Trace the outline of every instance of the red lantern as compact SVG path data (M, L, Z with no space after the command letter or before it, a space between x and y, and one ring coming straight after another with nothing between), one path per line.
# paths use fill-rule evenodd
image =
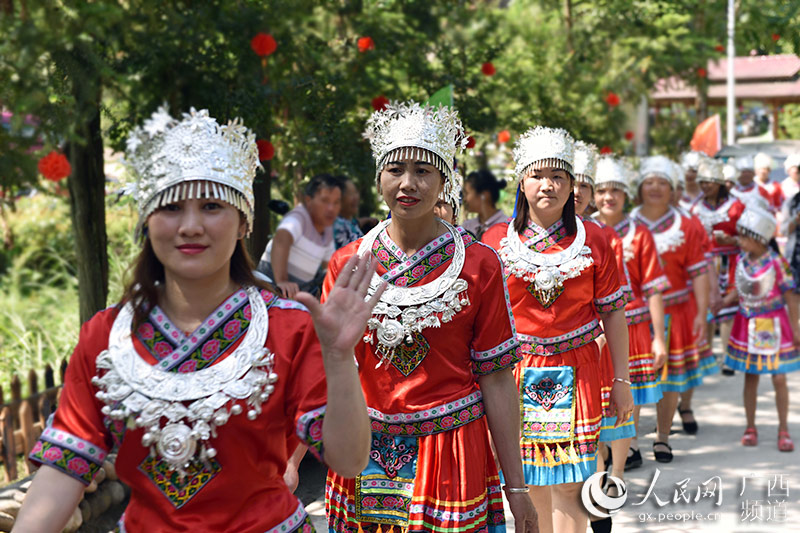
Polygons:
M482 64L481 70L484 75L489 76L493 76L496 72L496 70L492 62L486 62Z
M476 142L474 138L475 137L469 136L467 138L466 148L469 149L471 149L475 147L476 146Z
M258 56L263 57L269 56L277 50L277 43L271 34L266 34L259 31L252 39L250 43L252 49Z
M600 154L603 155L613 154L612 153L612 149L608 146L603 146L600 150Z
M256 143L258 150L258 156L260 161L267 161L272 160L275 154L275 150L273 145L270 141L263 139L258 139Z
M777 42L780 38L781 37L780 34L774 33L771 36L773 42Z
M725 51L725 47L722 45L716 45L715 48L716 51L722 53L726 52Z
M707 73L706 69L702 67L698 67L696 71L697 74L699 78L706 78L707 74Z
M374 42L372 38L368 36L365 36L358 39L357 44L358 50L360 53L364 53L375 48Z
M382 111L387 107L389 103L389 99L383 95L379 95L381 96L376 97L371 100L371 104L374 110L378 111Z
M58 182L71 174L71 166L67 158L59 152L52 151L40 159L37 166L40 173L47 179L54 182Z
M509 131L507 130L503 130L498 133L497 138L498 142L502 144L506 143L511 139L511 135Z
M632 141L634 138L634 132L629 130L625 132L624 137L627 141Z
M605 99L606 103L611 107L615 107L619 105L620 103L620 99L619 97L616 93L610 92L606 95Z

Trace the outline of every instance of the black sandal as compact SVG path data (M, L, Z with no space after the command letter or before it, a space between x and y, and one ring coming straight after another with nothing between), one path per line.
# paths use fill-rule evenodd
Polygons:
M641 454L639 450L632 447L630 447L631 454L627 456L624 471L626 471L637 468L641 467L643 464L643 460Z
M653 444L653 451L656 462L667 463L673 461L673 455L671 446L667 442L655 441ZM666 452L660 451L656 451L655 447L659 445L663 445L669 450Z
M687 422L683 420L683 414L689 414L693 416L693 409L688 409L682 410L680 404L677 409L681 418L684 431L688 434L693 435L698 432L698 425L696 421Z

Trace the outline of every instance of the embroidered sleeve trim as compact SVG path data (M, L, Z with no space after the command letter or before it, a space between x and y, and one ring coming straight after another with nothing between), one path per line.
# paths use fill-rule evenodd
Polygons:
M305 413L298 418L296 433L299 439L307 446L309 450L318 460L323 461L324 452L323 451L323 433L322 429L326 406L319 408Z
M484 376L513 366L517 363L522 360L522 356L517 353L518 343L516 335L500 345L488 351L472 353L472 370L474 375L479 376Z
M87 485L91 483L101 466L107 454L106 450L71 434L48 426L34 446L29 456L30 460L36 463L50 466L78 480Z
M579 347L588 344L604 332L596 318L586 324L572 331L560 336L544 338L519 333L517 336L520 343L518 351L520 355L526 353L537 355L552 355L562 353Z
M595 307L599 313L607 313L624 309L627 302L622 286L617 291L607 296L594 299Z
M708 263L705 259L688 267L687 268L687 272L689 276L693 278L706 273L709 271Z
M666 292L671 287L667 277L663 275L641 285L642 293L644 298L648 298L656 294Z

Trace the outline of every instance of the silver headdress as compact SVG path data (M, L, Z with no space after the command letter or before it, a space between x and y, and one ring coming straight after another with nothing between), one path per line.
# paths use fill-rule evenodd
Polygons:
M773 161L771 156L763 152L759 152L754 158L754 169L763 168L767 168L771 169L773 165Z
M722 168L723 177L724 181L735 181L737 176L737 170L735 166L729 163L725 163Z
M410 101L402 103L391 102L382 110L374 112L368 120L363 137L369 140L376 163L376 179L379 179L380 173L386 163L394 159L412 159L434 165L446 180L441 199L455 206L460 205L460 179L454 166L455 156L466 147L467 139L456 110L445 106L434 107Z
M539 126L530 129L520 136L513 151L513 155L515 163L515 171L518 181L522 179L527 171L532 168L552 168L564 170L572 176L575 156L575 142L569 133L562 129L558 129Z
M639 170L638 185L648 177L658 177L668 181L673 188L677 188L677 175L675 166L671 160L665 156L658 155L643 158Z
M697 170L699 163L704 159L708 157L704 152L694 151L690 151L682 154L681 159L681 165L684 171L692 169Z
M741 216L737 222L737 232L743 235L754 239L766 245L775 235L776 227L776 222L775 218L769 211L766 202L759 198L748 204Z
M790 168L794 166L800 167L800 154L795 153L790 155L785 159L784 164L784 170L788 173Z
M736 169L740 172L744 170L755 170L755 162L753 156L749 155L745 155L735 158L735 165Z
M582 141L576 141L574 145L574 160L573 164L574 176L577 181L589 183L593 188L595 185L597 164L598 152L596 146Z
M166 107L162 106L140 126L132 130L127 140L126 163L135 182L126 189L137 200L139 216L136 232L140 236L149 215L159 207L181 200L197 198L214 198L233 205L246 216L249 234L252 230L254 214L254 196L252 184L259 163L255 135L237 119L221 125L204 110L197 111L194 107L179 120L170 116Z
M628 194L629 183L629 179L631 175L631 169L626 166L624 162L612 156L601 156L597 162L597 169L595 177L595 181L596 187L605 186L622 190Z
M699 163L697 170L697 180L700 181L710 182L724 185L725 179L722 166L722 162L718 160L710 158L705 158Z

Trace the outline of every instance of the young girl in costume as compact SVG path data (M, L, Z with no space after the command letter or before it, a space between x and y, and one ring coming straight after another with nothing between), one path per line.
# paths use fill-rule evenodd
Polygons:
M519 445L519 406L512 370L518 360L516 336L501 265L496 253L466 232L433 215L438 200L452 205L458 197L459 177L452 164L465 137L456 111L446 107L433 108L412 103L392 104L370 116L366 130L375 157L378 188L392 215L362 238L340 249L333 257L323 289L324 300L337 279L347 273L346 263L355 255L369 257L378 265L371 291L383 280L390 284L374 311L362 341L356 346L356 357L372 425L370 462L357 476L344 476L331 471L327 479L326 500L329 532L430 531L497 533L506 531L500 481L486 428L490 430L505 478L505 490L518 532L536 531L536 518L523 477Z
M596 338L605 331L614 367L611 408L620 421L628 420L633 410L627 358L627 331L623 312L625 301L613 252L595 224L585 223L575 215L573 164L574 160L574 140L565 130L537 127L522 135L513 153L519 182L515 214L511 222L496 225L484 234L483 240L499 251L504 264L523 360L515 369L523 412L521 437L525 478L545 532L585 532L588 516L580 498L581 483L595 473L598 438L602 416L601 391L603 380Z
M637 425L641 405L656 403L662 395L658 381L658 371L666 364L667 356L664 321L664 307L662 293L669 288L669 283L663 271L652 234L644 225L633 220L625 214L624 209L629 183L630 171L623 163L613 157L601 157L597 165L595 202L598 209L596 218L614 229L620 244L616 250L618 259L625 265L626 284L631 290L631 295L625 309L629 338L629 363L635 408L634 415ZM612 475L622 478L625 468L635 468L643 464L635 434L630 441L612 445L614 456Z
M254 278L243 240L253 227L253 180L259 160L254 135L237 120L221 126L203 109L174 120L162 107L129 136L127 158L136 180L133 190L140 211L137 232L144 242L122 302L101 312L84 324L68 367L53 425L44 429L29 458L40 465L13 530L22 532L61 531L109 452L115 449L118 478L131 488L130 502L118 525L119 531L136 532L210 531L267 532L314 531L304 507L284 483L287 435L293 435L344 476L354 476L366 464L369 447L369 423L352 351L381 292L364 301L372 271L367 260L352 260L322 306L306 293L298 295L303 305L274 296Z
M738 293L739 308L734 319L733 328L727 348L726 365L745 374L744 389L744 402L747 425L742 441L744 446L755 446L758 442L758 434L755 424L756 402L760 374L770 374L775 390L778 415L778 449L787 453L794 450L787 423L789 395L786 378L786 373L800 369L800 326L798 322L798 298L794 291L795 285L788 263L770 244L775 234L776 221L765 205L754 202L746 208L737 224L741 253L735 272L736 286Z

